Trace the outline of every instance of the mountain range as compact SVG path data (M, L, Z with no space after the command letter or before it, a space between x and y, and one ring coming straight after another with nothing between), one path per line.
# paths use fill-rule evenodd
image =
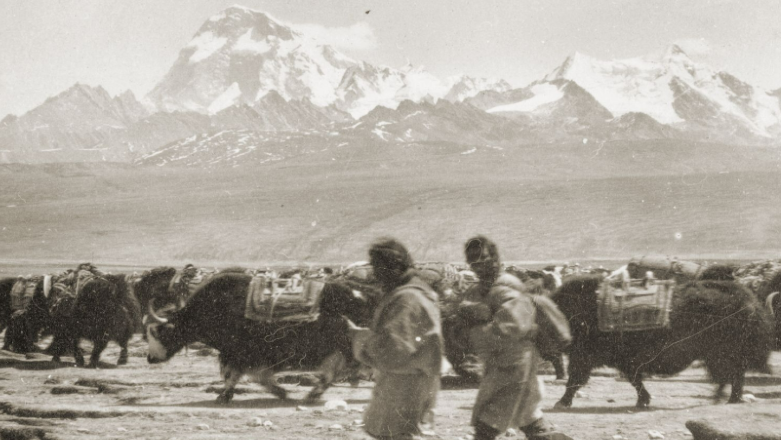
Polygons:
M516 145L658 139L709 142L742 146L775 146L781 144L781 90L767 91L693 61L675 44L663 53L622 60L602 61L576 52L544 77L522 88L513 88L505 80L457 76L441 80L420 67L392 68L355 60L263 13L235 5L209 18L181 51L167 74L140 101L129 91L113 97L100 86L75 85L21 116L9 115L0 121L0 162L51 162L114 161L161 165L218 166L273 161L349 144L449 142L473 147L510 148Z

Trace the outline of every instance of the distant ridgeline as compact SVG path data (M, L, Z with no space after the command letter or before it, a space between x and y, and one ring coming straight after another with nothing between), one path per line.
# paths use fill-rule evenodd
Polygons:
M352 143L406 144L438 142L472 146L504 148L512 146L575 142L588 143L647 140L678 140L741 145L777 146L781 137L781 90L766 91L691 60L678 46L672 45L664 54L604 62L576 52L544 77L525 87L513 89L505 80L455 76L443 80L410 65L399 68L379 67L353 59L259 12L234 5L207 20L179 54L171 69L141 102L129 91L112 98L102 87L77 84L21 116L7 115L0 123L0 161L20 163L110 161L160 165L175 163L192 166L237 165L271 162Z

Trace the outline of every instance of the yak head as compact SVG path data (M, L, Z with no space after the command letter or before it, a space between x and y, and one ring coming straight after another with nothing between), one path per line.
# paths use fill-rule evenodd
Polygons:
M371 320L376 304L376 298L369 292L365 288L363 292L355 290L349 285L342 282L326 282L321 293L319 303L319 308L320 312L323 317L339 317L343 316L355 323L362 326L367 326Z
M580 276L574 276L565 280L562 285L554 294L551 299L554 301L560 310L568 319L574 338L589 332L591 328L596 328L597 310L598 304L597 300L598 290L602 281L602 277L594 275L584 275Z
M176 273L176 269L172 267L159 267L144 273L136 282L134 286L134 292L142 308L146 308L151 303L153 307L159 307L165 304L175 302L168 292L170 283Z
M149 310L149 320L146 327L146 335L148 343L148 352L147 359L150 364L164 362L168 360L185 346L187 342L180 328L177 327L175 317L170 319L159 316L150 306Z

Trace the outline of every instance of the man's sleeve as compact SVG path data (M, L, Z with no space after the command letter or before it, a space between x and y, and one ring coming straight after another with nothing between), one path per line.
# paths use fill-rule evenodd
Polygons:
M494 315L491 329L494 336L500 341L500 346L503 341L507 343L521 340L530 339L536 334L537 328L535 321L535 308L531 299L522 295L506 301L502 304Z
M492 288L491 298L494 307L496 307L491 323L487 325L486 331L489 344L493 356L501 357L503 353L513 349L520 341L532 339L536 335L537 327L535 320L535 309L532 300L527 296L510 287L499 285Z
M426 313L414 294L402 292L394 301L386 306L383 315L374 332L369 335L358 358L379 370L399 370L408 366L415 353L419 350L425 339L427 318Z

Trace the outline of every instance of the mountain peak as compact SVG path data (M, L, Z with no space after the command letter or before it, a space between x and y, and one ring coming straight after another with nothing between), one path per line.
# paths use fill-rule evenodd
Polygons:
M665 54L666 57L680 56L684 56L688 57L688 56L678 44L672 44L666 49Z
M580 52L575 51L567 57L563 63L553 71L545 77L545 81L553 81L559 79L564 79L571 80L577 75L577 71L585 69L585 70L589 70L596 60Z
M235 20L248 16L257 17L259 16L274 21L267 13L249 8L238 4L235 4L226 8L220 12L212 16L208 20L208 22L216 22L228 19Z
M45 102L50 102L61 99L68 99L75 96L82 95L89 97L91 99L106 100L110 100L110 97L107 91L101 86L94 87L77 82L72 86L57 95L48 98Z
M0 126L9 125L19 119L17 115L12 114L8 114L1 120L0 121Z
M266 13L241 6L234 5L210 17L200 28L186 47L221 47L226 43L234 44L238 38L250 31L255 40L263 40L266 36L271 36L286 40L293 38L297 33L273 18Z
M261 105L283 105L287 103L287 100L276 90L270 90L257 102Z

